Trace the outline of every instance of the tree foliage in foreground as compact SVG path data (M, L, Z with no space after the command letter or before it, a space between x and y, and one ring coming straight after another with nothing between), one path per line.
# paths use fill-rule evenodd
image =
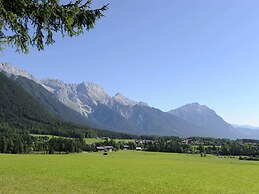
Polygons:
M108 8L107 4L98 9L91 9L91 0L84 2L81 0L76 0L66 4L59 3L59 0L0 0L0 48L3 49L4 44L14 46L18 52L28 53L30 45L37 48L39 50L43 50L45 45L54 44L53 33L60 32L64 38L65 34L71 37L82 34L85 30L89 30L93 28L98 19L104 16L103 13Z

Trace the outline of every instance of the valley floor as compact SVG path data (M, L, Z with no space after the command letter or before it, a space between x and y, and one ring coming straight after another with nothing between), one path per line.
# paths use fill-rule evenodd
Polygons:
M120 151L111 153L106 156L101 153L90 153L59 155L42 155L38 154L26 155L18 155L0 154L0 193L113 193L207 193L259 193L259 162L249 161L241 161L231 158L219 158L215 156L209 156L202 158L198 155L192 155L165 153L160 153L129 151Z

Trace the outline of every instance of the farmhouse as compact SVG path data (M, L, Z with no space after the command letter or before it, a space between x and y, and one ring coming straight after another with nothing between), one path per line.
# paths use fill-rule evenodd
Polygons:
M184 144L188 144L189 143L189 139L183 139L182 142Z
M143 149L140 147L136 147L136 148L137 151L141 151Z
M100 147L96 147L97 152L104 152L104 147L102 146L98 146Z
M112 152L113 148L113 146L98 146L96 147L97 151L98 152Z
M105 150L105 152L112 152L113 148L113 146L104 146Z

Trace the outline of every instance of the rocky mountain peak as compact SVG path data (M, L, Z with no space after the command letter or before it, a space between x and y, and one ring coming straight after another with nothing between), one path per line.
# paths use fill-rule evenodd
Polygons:
M85 87L86 90L90 92L104 93L107 94L105 90L99 85L91 82L84 82L78 85L81 85L79 86Z
M65 83L63 81L56 79L44 78L46 79L41 79L40 82L40 84L44 87L49 91L53 93L54 92L58 90L63 89L67 87Z
M111 101L114 101L120 104L127 106L133 106L137 104L138 103L134 101L128 98L127 98L120 93L117 93L116 95L112 97Z
M137 103L137 105L142 106L149 106L148 103L141 101Z
M195 102L196 103L190 103L178 108L169 111L169 113L184 119L187 120L198 120L204 122L211 119L212 118L221 120L223 119L219 117L215 111L211 109L206 106Z
M36 82L37 82L39 81L30 74L28 72L17 67L12 66L10 63L0 63L0 71L3 71L10 75L22 76L27 78Z
M79 95L82 95L92 100L93 101L100 103L107 104L110 98L110 97L106 91L100 86L97 84L89 82L84 82L78 85L77 86L77 91Z
M42 84L55 86L56 84L56 86L60 85L64 85L66 84L62 81L57 79L43 78L45 79L41 79L40 81Z
M236 136L238 135L230 124L226 122L213 110L204 105L200 105L199 103L190 103L192 104L187 104L183 106L173 110L169 111L169 113L178 117L184 120L199 126L206 128L210 128L210 131L208 131L208 135L216 137L231 137Z
M189 111L201 113L210 112L214 112L213 110L204 105L198 104L200 103L194 102L196 103L189 103L183 106L176 109L174 110Z

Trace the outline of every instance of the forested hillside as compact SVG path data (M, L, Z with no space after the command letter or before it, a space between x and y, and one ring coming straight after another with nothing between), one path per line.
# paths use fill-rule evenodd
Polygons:
M10 78L12 79L27 92L41 105L53 115L56 117L65 121L72 122L78 124L80 124L86 126L94 126L96 127L90 119L87 119L83 116L82 115L66 106L57 99L47 90L41 85L32 80L29 79L25 77L12 75Z
M0 123L7 123L12 127L30 130L39 130L45 128L45 130L53 126L58 126L60 123L49 115L32 97L16 84L8 78L3 74L1 72L0 77Z

